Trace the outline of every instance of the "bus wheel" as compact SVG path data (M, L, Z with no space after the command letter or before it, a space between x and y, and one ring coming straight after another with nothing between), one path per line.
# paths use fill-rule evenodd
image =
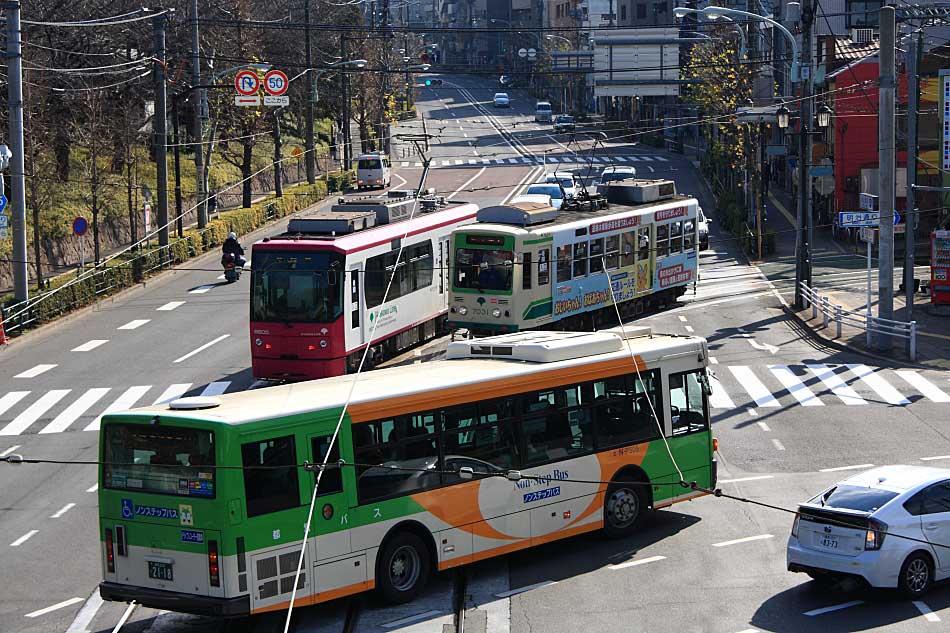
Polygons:
M622 538L630 535L635 531L647 508L646 494L643 488L646 482L636 481L614 481L609 486L606 493L604 503L604 533L611 538Z
M381 552L377 567L377 585L384 599L390 603L399 604L411 601L421 592L427 582L431 572L431 561L428 549L422 539L410 532L401 532L389 540Z

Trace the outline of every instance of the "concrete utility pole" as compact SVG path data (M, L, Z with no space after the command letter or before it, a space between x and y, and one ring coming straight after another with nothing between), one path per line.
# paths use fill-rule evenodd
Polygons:
M896 72L895 63L896 40L895 35L895 11L893 6L883 6L880 11L879 97L879 240L878 299L878 317L882 319L893 319L894 225L895 203L895 76ZM876 335L876 348L881 351L890 350L892 343L891 336L885 332Z
M158 241L160 247L169 245L167 179L168 175L167 156L167 110L166 87L166 38L165 27L166 23L165 14L155 16L153 24L155 33L155 110L153 116L154 146L156 165L157 205L157 215L159 227Z
M347 89L347 79L345 69L341 69L340 75L342 104L342 124L343 162L341 166L341 171L346 172L351 164L350 147L349 100ZM341 60L347 59L346 52L346 40L345 35L341 35Z
M915 37L909 38L906 56L906 64L908 80L908 125L906 179L905 240L905 252L903 276L906 300L906 322L913 321L915 282L915 252L916 236L915 231L917 218L916 199L914 188L917 182L917 165L918 135L917 131L919 99L919 82L918 71L923 45L923 33L921 29Z
M812 268L811 257L813 230L812 205L812 181L809 173L812 151L812 140L810 126L812 125L813 113L812 93L813 89L812 64L813 47L812 36L812 26L815 14L815 0L808 2L802 6L802 48L801 63L802 97L800 111L799 176L799 201L797 217L797 229L795 307L800 310L806 307L801 285L803 281L808 287L812 287Z
M279 198L283 197L282 170L282 165L281 161L282 157L282 141L280 123L280 107L274 110L274 128L273 132L274 148L274 157L273 161L275 185L275 196Z
M17 302L26 301L29 297L26 228L26 217L23 114L22 73L22 47L20 21L21 2L15 1L5 3L7 26L8 93L9 129L9 143L12 154L10 162L10 182L11 186L10 199L13 242L13 254L14 294Z
M201 86L200 67L200 48L198 14L198 0L192 0L192 49L191 53L192 73L192 84L196 91L195 100L195 113L193 125L193 131L195 143L195 161L197 185L196 189L198 225L199 230L205 228L208 222L204 173L202 117L204 116L205 98L205 91L197 86Z
M314 131L315 107L314 80L312 64L311 19L311 0L305 0L304 8L305 16L305 59L307 68L306 73L306 88L307 94L305 144L305 162L306 176L308 184L314 184L316 179L316 163Z

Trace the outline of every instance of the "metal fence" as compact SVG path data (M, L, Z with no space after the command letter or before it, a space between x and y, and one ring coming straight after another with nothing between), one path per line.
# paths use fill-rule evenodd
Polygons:
M812 318L817 318L819 311L822 315L823 326L828 327L830 320L835 323L837 337L841 337L843 324L866 331L866 342L868 347L872 349L872 335L886 335L907 340L906 347L910 361L917 361L917 346L916 342L917 328L916 321L904 322L875 317L866 311L857 311L844 308L840 305L831 303L827 297L820 294L815 288L811 288L802 281L801 288L804 297L812 311Z

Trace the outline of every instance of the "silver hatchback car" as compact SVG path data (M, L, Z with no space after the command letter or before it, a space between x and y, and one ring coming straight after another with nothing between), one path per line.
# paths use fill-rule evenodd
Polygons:
M803 572L816 579L832 577L860 577L873 587L898 589L912 598L926 592L934 582L950 576L950 470L915 466L884 466L850 477L800 505L787 545L787 569L793 572Z

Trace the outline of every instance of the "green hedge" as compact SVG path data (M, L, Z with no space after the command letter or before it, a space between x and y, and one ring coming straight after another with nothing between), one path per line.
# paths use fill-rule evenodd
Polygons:
M33 326L51 321L68 312L94 303L97 299L133 285L171 265L178 264L221 245L231 230L242 236L271 222L302 210L327 196L327 182L318 182L313 185L300 185L285 189L282 199L271 196L247 208L220 212L220 216L209 222L205 230L188 229L181 238L172 238L168 246L128 252L100 265L96 273L76 282L77 271L66 273L49 280L48 291L52 294L35 305ZM0 305L10 305L14 302L13 295L0 298ZM62 290L52 293L70 282L74 282ZM344 183L348 174L343 174ZM93 270L88 265L86 271Z

